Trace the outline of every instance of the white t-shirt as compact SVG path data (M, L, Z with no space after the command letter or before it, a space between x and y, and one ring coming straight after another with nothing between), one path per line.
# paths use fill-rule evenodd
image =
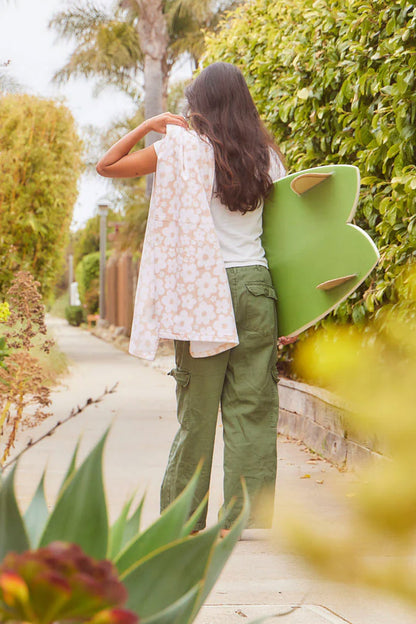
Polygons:
M263 204L255 210L244 214L239 211L231 211L213 194L210 205L213 221L226 268L232 267L256 265L268 266L261 240L262 232L262 220ZM269 174L274 182L287 174L285 168L274 151L270 149L270 163ZM157 155L162 140L153 144Z

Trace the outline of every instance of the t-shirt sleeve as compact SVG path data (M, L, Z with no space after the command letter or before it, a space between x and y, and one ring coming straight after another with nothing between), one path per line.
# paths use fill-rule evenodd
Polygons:
M286 176L286 170L277 153L272 149L270 149L270 163L269 174L273 182L278 180Z
M162 144L166 137L163 137L165 138L156 141L152 144L155 150L157 158L159 156L159 152L161 148Z

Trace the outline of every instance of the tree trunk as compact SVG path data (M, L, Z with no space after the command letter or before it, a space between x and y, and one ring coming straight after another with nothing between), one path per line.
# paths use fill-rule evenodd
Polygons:
M145 119L161 113L164 109L164 100L163 96L166 70L167 66L166 60L169 41L167 26L162 4L162 0L135 0L139 10L139 18L137 28L141 47L144 57L144 97ZM157 133L151 132L145 137L145 145L149 146L160 137ZM148 176L146 183L146 192L150 197L152 182L152 176Z

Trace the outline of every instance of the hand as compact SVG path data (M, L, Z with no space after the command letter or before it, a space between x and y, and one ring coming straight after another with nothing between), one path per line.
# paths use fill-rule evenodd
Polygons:
M150 131L154 131L162 134L166 134L166 126L169 124L177 125L187 129L189 128L188 123L183 116L173 114L169 112L166 112L159 115L150 118L145 122L149 130Z
M293 343L297 340L298 336L286 337L287 336L283 336L279 337L279 346L283 346L282 347Z

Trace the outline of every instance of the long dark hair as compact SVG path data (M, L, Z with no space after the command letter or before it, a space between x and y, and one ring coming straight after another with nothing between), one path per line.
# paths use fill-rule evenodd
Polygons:
M187 113L193 127L199 134L208 138L214 149L216 182L215 195L232 211L240 211L244 213L255 210L268 195L272 187L272 181L268 172L270 164L270 148L280 154L261 120L241 71L234 65L218 61L204 69L185 91L188 107Z

